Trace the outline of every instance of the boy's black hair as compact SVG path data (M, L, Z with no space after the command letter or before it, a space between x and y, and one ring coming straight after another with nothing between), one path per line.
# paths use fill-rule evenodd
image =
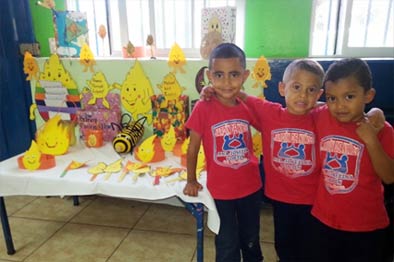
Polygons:
M291 77L293 73L297 70L301 70L309 72L319 77L321 85L324 77L324 70L320 64L317 61L309 59L297 59L293 61L287 66L283 75L283 82L287 82Z
M361 59L357 58L346 58L335 62L330 65L326 73L324 80L324 85L328 81L336 82L337 81L344 78L353 77L359 84L363 88L365 92L372 88L372 75L369 67L367 63Z
M222 58L239 58L241 65L245 70L246 66L246 59L244 51L236 45L231 43L223 43L221 44L220 44L212 50L212 51L209 58L209 69L211 69L213 59Z

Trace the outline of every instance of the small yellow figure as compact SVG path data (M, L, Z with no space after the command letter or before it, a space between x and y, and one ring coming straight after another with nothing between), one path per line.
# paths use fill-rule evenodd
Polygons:
M185 88L180 85L176 78L175 74L171 73L168 73L164 78L162 83L161 84L157 84L157 88L159 88L163 94L165 98L165 99L160 106L163 108L167 108L168 106L169 101L173 102L178 110L182 110L182 106L180 103L180 98Z
M164 150L164 151L169 152L173 151L175 145L177 140L176 137L174 128L171 124L170 127L168 131L162 136L160 141L161 143L161 145Z
M70 139L69 130L61 123L61 119L60 115L55 115L54 117L49 119L40 130L37 131L37 135L36 140L39 148L42 153L52 155L61 155L66 153L69 147L70 143Z
M253 148L253 152L255 156L259 159L262 154L262 141L261 134L260 132L256 132L252 137Z
M175 74L179 69L180 73L186 73L186 72L183 68L186 64L186 60L185 55L183 51L177 43L174 43L174 44L170 50L169 55L168 65L173 68L173 71L171 71Z
M38 79L39 75L39 69L38 65L36 61L30 52L26 51L24 57L24 61L23 63L24 67L23 69L24 73L28 75L26 79L27 80L32 80L33 78L36 80Z
M184 170L184 168L180 168L162 167L157 167L151 174L154 178L153 186L154 185L158 185L160 182L160 178L163 177L167 177L175 173L180 172Z
M157 141L157 135L152 135L144 140L140 145L135 148L134 153L136 159L144 163L161 161L165 159L164 151L161 147L159 141Z
M267 86L266 82L264 81L271 80L271 76L270 67L267 60L264 56L261 56L257 61L253 69L251 76L256 82L254 83L253 88L257 88L259 84L264 88L268 87Z
M83 72L86 72L89 68L91 73L95 72L93 67L96 63L93 53L87 43L84 43L81 48L80 55L80 62L84 67Z
M25 153L22 160L25 168L29 170L35 170L39 168L41 164L40 160L41 158L41 153L35 141L33 139L30 147Z

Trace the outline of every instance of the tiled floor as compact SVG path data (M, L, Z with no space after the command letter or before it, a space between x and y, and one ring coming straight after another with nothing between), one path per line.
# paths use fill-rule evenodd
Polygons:
M72 198L48 197L18 197L5 197L6 205L16 252L13 256L7 255L4 239L0 233L0 262L11 261L42 262L107 262L180 261L196 261L196 250L195 221L191 214L184 208L164 204L150 203L98 196L90 196L80 197L80 206L73 206ZM266 207L261 209L261 242L266 262L274 262L276 257L273 242L272 209ZM214 234L206 228L204 239L204 261L214 261Z

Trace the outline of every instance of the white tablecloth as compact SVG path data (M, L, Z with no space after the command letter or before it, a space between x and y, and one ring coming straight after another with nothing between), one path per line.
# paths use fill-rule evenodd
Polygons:
M0 162L0 196L27 195L36 195L41 196L58 195L62 196L67 195L71 196L101 194L114 197L147 200L162 200L177 197L186 202L193 203L202 203L207 208L208 214L207 225L214 233L218 233L220 222L218 214L213 200L210 194L205 187L206 181L206 175L204 171L199 181L204 185L204 189L199 193L198 197L190 197L183 194L183 189L185 185L185 181L180 181L169 183L165 182L175 177L179 174L175 174L166 178L161 178L159 185L153 185L154 178L146 174L139 177L136 182L132 180L133 173L129 173L122 182L117 181L121 172L112 174L108 180L105 180L105 174L99 174L94 181L89 181L92 175L87 172L89 168L94 166L101 162L109 164L117 160L121 157L124 158L122 162L123 166L128 160L135 161L131 154L122 155L122 157L113 150L111 143L106 143L103 147L97 148L88 148L83 145L77 145L70 148L68 153L64 155L55 157L56 161L56 166L51 169L31 171L18 168L17 160L18 156ZM180 167L179 157L175 157L170 153L166 153L166 160L159 162L150 164L152 168L168 166L175 167ZM87 166L77 169L69 170L64 177L59 177L72 160L80 162L88 161Z

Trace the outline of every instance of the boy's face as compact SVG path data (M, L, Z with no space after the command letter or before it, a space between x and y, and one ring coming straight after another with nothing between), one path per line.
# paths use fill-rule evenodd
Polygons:
M315 105L317 101L320 97L323 91L321 88L321 79L316 75L310 72L303 70L295 70L292 74L290 78L285 82L287 83L281 82L279 84L279 93L285 97L286 105L288 112L295 115L303 115L308 113Z
M224 104L233 105L236 97L241 89L245 81L249 75L249 70L245 70L242 66L239 58L218 58L212 60L211 67L207 72L207 76L209 79L215 91L217 99Z
M357 80L353 77L346 78L340 79L337 82L327 81L325 85L326 97L328 108L332 116L336 118L339 122L353 122L360 121L364 117L364 113L365 105L372 101L375 94L375 90L371 89L365 92L363 88L359 84Z

